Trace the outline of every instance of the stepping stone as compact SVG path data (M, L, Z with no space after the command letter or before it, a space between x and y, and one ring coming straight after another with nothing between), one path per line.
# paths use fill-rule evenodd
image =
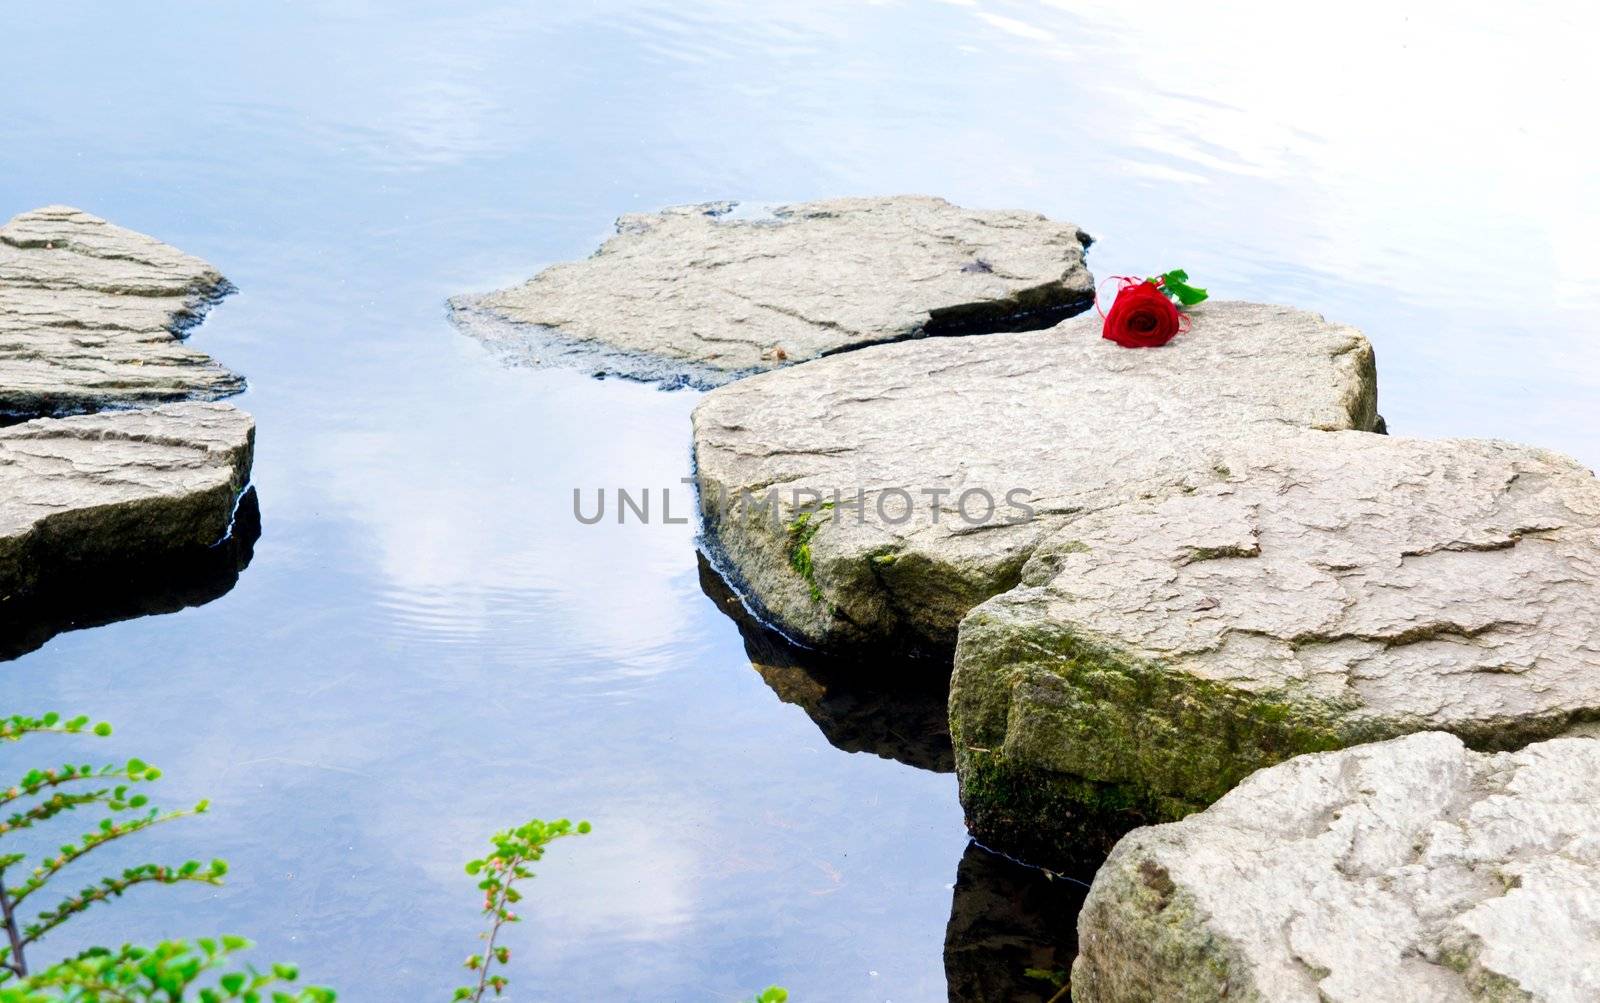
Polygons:
M1079 952L1071 983L1074 1003L1233 1003L1251 1000L1296 1003L1526 1001L1570 1003L1600 999L1600 739L1579 736L1533 744L1518 752L1479 754L1446 733L1424 733L1355 749L1305 756L1257 773L1207 810L1177 823L1136 830L1121 841L1096 877L1079 920Z
M977 839L1037 862L1061 861L1095 844L1091 818L1120 815L1124 823L1180 817L1219 798L1254 771L1291 757L1422 731L1452 732L1476 750L1515 749L1600 719L1600 481L1572 460L1543 450L1490 441L1427 441L1358 434L1301 431L1249 437L1215 450L1207 477L1070 516L1031 555L1016 587L976 608L961 625L950 698L952 735L969 823Z
M0 616L13 619L7 607L43 585L55 589L88 567L211 546L226 537L249 475L255 427L250 415L224 403L182 403L146 409L31 421L0 429Z
M61 415L182 400L213 400L242 391L243 379L182 342L182 333L200 321L209 305L232 289L212 266L153 239L70 207L50 206L17 216L0 229L0 419Z
M876 343L939 335L957 335L1044 328L1093 304L1094 282L1083 261L1090 238L1075 226L1025 212L968 210L933 197L842 198L776 207L768 213L742 213L730 202L677 207L657 213L623 215L614 236L587 260L551 266L520 287L451 301L458 324L509 362L578 366L591 372L707 388L748 375Z
M917 341L873 347L742 380L709 393L693 414L694 456L709 549L719 567L783 632L814 647L950 651L962 616L982 601L1013 587L1033 549L1070 518L1144 494L1210 479L1213 447L1293 428L1374 429L1378 422L1372 347L1358 331L1300 310L1239 302L1210 302L1193 311L1193 329L1161 349L1125 350L1102 338L1098 316L1077 317L1047 331Z

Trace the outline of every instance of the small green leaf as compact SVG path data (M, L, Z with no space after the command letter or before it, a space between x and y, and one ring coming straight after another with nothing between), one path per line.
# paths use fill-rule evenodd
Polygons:
M1187 272L1182 269L1175 269L1161 275L1161 283L1164 291L1177 298L1182 307L1193 306L1208 298L1207 290L1189 285Z

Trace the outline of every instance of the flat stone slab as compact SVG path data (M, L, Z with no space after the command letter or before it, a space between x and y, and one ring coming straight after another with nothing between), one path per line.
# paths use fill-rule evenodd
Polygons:
M961 626L951 696L952 734L969 822L980 839L1041 860L1072 851L1071 804L1127 812L1132 819L1173 819L1215 800L1252 772L1292 756L1427 730L1451 732L1478 749L1514 749L1600 718L1600 481L1568 457L1493 441L1427 441L1357 434L1301 431L1234 443L1215 452L1207 477L1069 517L1031 555L1017 587L977 607Z
M1285 427L1371 430L1378 423L1372 347L1359 332L1300 310L1239 302L1209 302L1193 311L1193 329L1160 349L1128 350L1102 339L1099 316L1077 317L1047 331L916 341L869 348L742 380L709 393L693 414L694 454L708 545L717 561L779 628L812 646L835 649L887 645L950 651L961 619L973 606L1014 586L1035 547L1074 515L1176 485L1208 482L1216 443L1270 434ZM772 511L759 510L771 491L776 493ZM1028 517L1010 501L1023 500L1033 513Z
M240 494L246 486L252 455L255 424L249 415L227 404L181 403L146 409L31 421L0 429L0 604L21 597L43 583L43 576L69 577L79 568L214 544L227 535Z
M575 365L596 372L705 388L781 366L875 343L921 337L1042 328L1091 306L1095 284L1083 261L1090 238L1077 227L1028 212L968 210L928 196L841 199L781 206L751 218L729 201L620 217L616 233L590 259L550 266L521 287L451 301L461 328L511 362Z
M1298 758L1254 775L1209 809L1177 823L1136 830L1120 842L1094 881L1079 922L1079 955L1073 969L1072 998L1079 1003L1254 1001L1297 1003L1524 1001L1582 1003L1600 998L1600 740L1574 737L1539 743L1514 753L1478 754L1448 734L1426 733L1359 748Z
M0 229L0 419L60 415L189 399L213 400L242 391L244 380L181 341L182 332L200 321L207 306L232 288L211 265L151 238L67 206L50 206L17 216Z

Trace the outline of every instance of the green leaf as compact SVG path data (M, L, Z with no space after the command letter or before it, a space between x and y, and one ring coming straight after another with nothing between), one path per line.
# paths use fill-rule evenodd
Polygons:
M1174 269L1160 276L1163 290L1177 299L1181 305L1186 307L1196 305L1209 297L1206 289L1188 285L1188 273L1182 269Z

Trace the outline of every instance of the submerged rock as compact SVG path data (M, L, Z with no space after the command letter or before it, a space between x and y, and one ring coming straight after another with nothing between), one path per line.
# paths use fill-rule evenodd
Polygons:
M1060 1003L1075 953L1077 919L1089 887L1086 883L1022 864L970 842L958 865L944 947L944 959L949 1003Z
M1493 756L1470 752L1453 736L1430 732L1345 751L1302 757L1256 774L1207 810L1178 823L1137 830L1122 840L1096 878L1082 913L1071 991L1076 1003L1126 1003L1272 1000L1276 1003L1337 1003L1374 999L1420 1001L1589 1001L1600 996L1600 739L1564 738Z
M452 300L453 313L464 330L513 362L574 364L598 372L709 388L754 373L870 344L933 335L954 335L1043 328L1090 306L1095 284L1082 259L1090 239L1076 227L1027 212L968 210L933 197L846 198L776 207L766 216L744 217L731 202L669 208L659 213L624 215L614 236L587 260L551 266L520 287Z
M694 412L694 457L708 543L722 566L785 632L815 647L842 648L890 644L949 652L962 616L979 603L1014 586L1032 550L1073 515L1178 485L1206 482L1217 443L1263 436L1281 428L1372 429L1378 419L1372 348L1358 331L1291 308L1213 301L1193 312L1193 329L1162 349L1130 351L1102 339L1098 316L1073 319L1047 331L878 346L739 381L710 393Z
M32 421L0 429L0 596L8 604L43 586L58 589L84 568L210 546L226 537L250 468L255 425L249 415L227 404L185 403L146 409Z
M208 305L231 289L213 267L147 236L117 226L71 207L50 206L19 215L0 229L0 419L58 415L187 399L214 400L243 390L243 380L204 354L181 343L181 333L199 321Z
M738 626L750 664L781 701L799 707L808 715L831 746L847 753L867 753L933 772L950 773L955 769L948 728L948 674L929 672L924 666L886 659L867 664L800 647L753 617L701 554L698 566L702 591Z
M1550 452L1497 442L1408 440L1352 433L1288 432L1218 449L1205 478L1067 517L1022 567L1019 586L979 606L962 624L952 685L951 728L968 820L977 838L1043 862L1076 854L1086 842L1071 820L1116 816L1122 824L1173 818L1215 800L1252 772L1290 757L1426 730L1451 732L1478 749L1513 749L1600 717L1600 482L1575 462Z

